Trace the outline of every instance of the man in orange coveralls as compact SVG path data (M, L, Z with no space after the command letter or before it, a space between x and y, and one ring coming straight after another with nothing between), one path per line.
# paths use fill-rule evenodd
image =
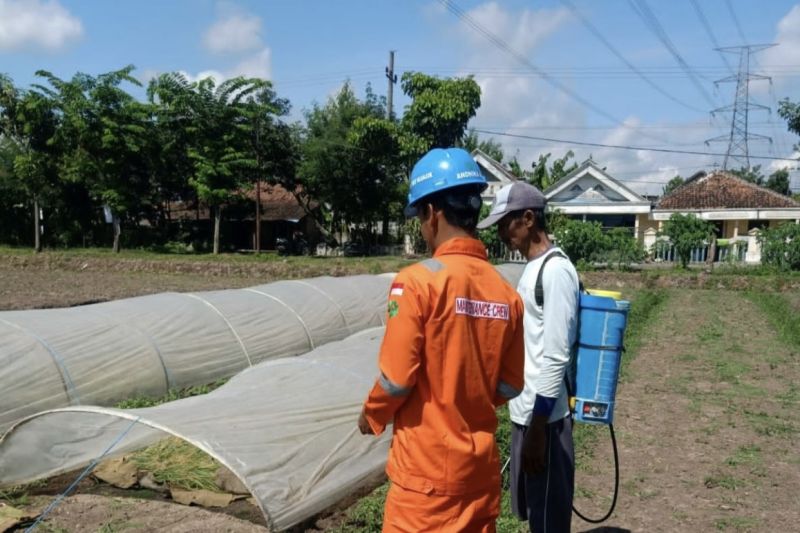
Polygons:
M362 433L380 435L390 422L395 426L386 471L392 483L386 499L383 532L494 532L500 505L501 473L494 435L497 427L496 408L520 393L524 384L523 305L515 290L509 286L489 263L484 245L474 235L486 182L473 158L464 149L432 149L413 168L406 216L418 216L423 236L434 257L401 270L390 287L386 330L379 357L380 374L365 403L358 423Z

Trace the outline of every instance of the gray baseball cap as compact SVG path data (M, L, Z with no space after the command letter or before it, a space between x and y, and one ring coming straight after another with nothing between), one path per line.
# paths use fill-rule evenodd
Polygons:
M542 192L534 186L522 181L517 181L502 188L496 193L494 202L489 215L477 224L477 229L485 229L495 224L506 215L512 212L529 209L544 209L546 205L547 201Z

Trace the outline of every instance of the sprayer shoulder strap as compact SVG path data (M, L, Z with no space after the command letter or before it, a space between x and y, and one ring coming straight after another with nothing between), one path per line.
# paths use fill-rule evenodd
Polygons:
M543 308L544 301L543 280L543 275L546 264L552 257L558 256L568 260L568 257L559 250L549 253L544 259L538 273L535 288L535 301L538 306Z

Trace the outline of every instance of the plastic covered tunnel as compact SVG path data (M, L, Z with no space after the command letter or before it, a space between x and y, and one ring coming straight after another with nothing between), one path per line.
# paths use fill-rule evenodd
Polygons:
M107 405L139 395L161 396L170 389L209 383L227 377L264 360L301 354L364 329L382 325L391 275L328 277L277 282L245 289L194 293L165 293L71 308L0 312L0 433L16 419L44 410L69 405Z
M22 483L84 467L118 440L110 455L141 448L171 434L190 442L218 460L239 477L257 500L272 530L285 529L325 509L364 483L365 479L381 471L387 455L390 432L378 439L360 435L356 422L361 405L377 374L377 353L384 328L372 328L342 341L328 344L306 355L269 361L243 371L220 388L206 395L193 397L146 409L123 410L88 406L75 406L44 412L23 420L9 430L0 442L0 486Z

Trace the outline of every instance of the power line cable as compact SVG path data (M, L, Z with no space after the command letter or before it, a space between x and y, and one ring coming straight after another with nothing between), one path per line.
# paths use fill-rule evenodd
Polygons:
M745 36L741 25L730 0L725 0L726 5L729 12L739 35L742 40L743 44L748 44L747 40Z
M714 49L721 48L704 13L700 5L697 0L690 0L699 19L711 41ZM733 68L725 54L717 50L721 58L727 67L729 72L733 74Z
M566 6L599 41L624 64L639 77L659 93L676 103L693 111L705 113L705 110L700 109L677 98L665 90L649 78L639 69L623 56L593 24L580 12L570 0L561 0L561 3Z
M695 74L683 58L671 40L658 19L645 0L629 0L629 4L633 10L656 36L672 56L678 64L686 73L689 78L710 105L714 106L716 105L713 99L706 90Z
M614 123L621 126L624 126L623 122L607 112L588 101L557 80L535 65L523 55L515 50L503 40L485 28L476 21L451 0L439 0L440 3L461 20L488 40L496 47L512 56L519 62L538 75L553 87L562 92L588 109Z
M589 142L525 135L515 134L479 129L474 129L475 132L491 135L542 141L583 146L641 151L649 151L653 152L720 157L724 157L725 153L718 153L683 150L625 145L621 145ZM749 156L753 159L772 160L778 160L782 161L795 159L782 157L764 156Z

